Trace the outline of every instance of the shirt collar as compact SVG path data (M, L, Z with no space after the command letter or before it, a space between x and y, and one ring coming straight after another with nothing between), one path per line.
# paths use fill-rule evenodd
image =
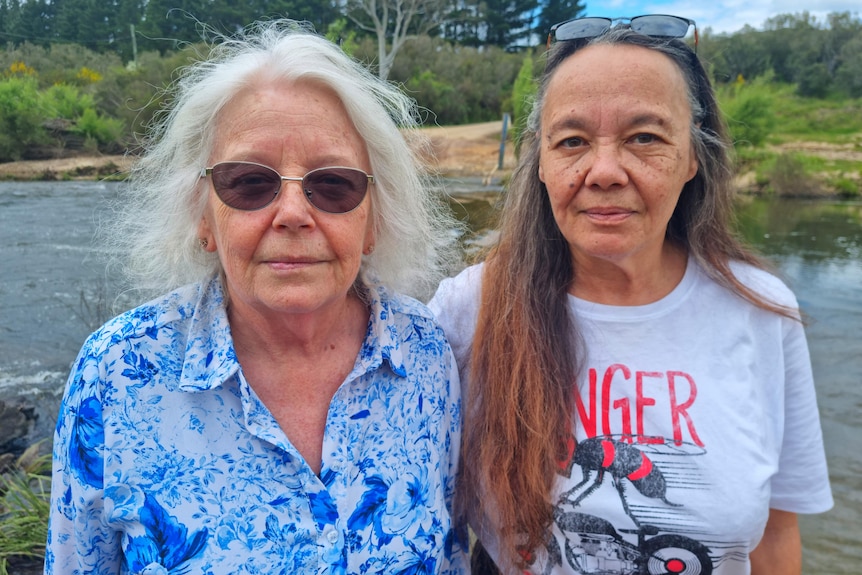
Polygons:
M185 391L201 391L216 388L239 371L225 306L225 296L221 280L215 275L201 285L189 328L179 388ZM385 360L396 375L406 378L407 372L404 361L399 327L393 315L392 301L383 287L372 287L367 290L370 301L370 325L351 379L358 371L367 372L380 366Z
M376 286L368 289L368 296L370 300L370 328L360 352L359 366L365 364L368 369L376 367L386 360L394 373L401 377L406 377L407 373L402 350L401 330L405 328L399 325L393 312L392 300L383 287Z

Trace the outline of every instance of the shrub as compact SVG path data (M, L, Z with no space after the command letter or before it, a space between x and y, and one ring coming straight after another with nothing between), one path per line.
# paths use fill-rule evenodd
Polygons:
M858 198L862 193L862 181L858 178L852 178L842 175L831 182L838 195L843 198Z
M815 195L820 191L820 185L807 171L803 157L797 154L784 153L777 156L771 168L767 170L771 190L782 196L790 196L801 197Z
M406 93L417 98L421 97L423 102L435 102L436 106L432 111L436 121L447 124L458 124L468 122L467 109L462 99L453 97L455 89L452 85L442 81L430 70L425 70L407 80L404 86Z
M12 161L21 159L23 150L28 146L47 144L50 140L46 132L41 126L45 116L40 104L40 97L35 79L28 77L22 78L12 77L0 82L0 161Z
M77 120L73 131L83 136L88 139L92 139L100 149L104 146L111 150L113 145L118 144L123 132L123 126L122 121L100 115L92 108L87 108Z
M771 132L775 124L775 117L773 111L774 103L770 93L769 86L761 82L741 83L723 92L730 97L725 97L722 102L723 111L735 146L762 146Z
M92 96L85 94L81 94L78 88L65 84L55 84L42 93L42 101L44 110L46 115L51 118L61 118L69 120L75 120L81 116L86 110L95 108L95 102Z
M527 53L514 83L512 98L512 137L515 144L515 154L519 154L521 143L521 135L526 128L527 121L538 86L533 74L533 60L532 53Z

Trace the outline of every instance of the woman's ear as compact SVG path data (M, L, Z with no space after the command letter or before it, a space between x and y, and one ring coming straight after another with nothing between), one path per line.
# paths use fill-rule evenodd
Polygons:
M202 216L197 229L198 242L201 249L207 252L216 252L216 246L215 239L208 221L205 215Z

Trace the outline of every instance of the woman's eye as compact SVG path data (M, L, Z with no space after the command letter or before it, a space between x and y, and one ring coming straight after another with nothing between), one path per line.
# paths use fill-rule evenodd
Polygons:
M584 143L583 139L578 137L569 137L571 138L566 138L562 140L560 146L568 148L575 148L583 145Z
M632 141L639 144L646 144L651 143L657 141L657 137L655 135L647 133L641 133L643 134L638 134L633 137Z

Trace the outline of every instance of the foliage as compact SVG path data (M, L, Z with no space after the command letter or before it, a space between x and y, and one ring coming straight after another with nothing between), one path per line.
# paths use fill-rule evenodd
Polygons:
M50 455L38 455L41 445L35 444L29 448L18 459L12 469L0 476L0 557L0 574L5 573L10 560L26 558L44 560L44 555L50 506L50 474L51 462Z
M47 154L64 146L57 134L78 136L73 142L103 151L136 151L137 140L165 107L169 87L182 67L200 58L208 50L196 41L234 32L255 19L286 15L308 21L370 67L381 64L377 38L364 32L346 17L344 2L300 0L253 0L243 3L222 0L108 0L96 7L91 0L0 0L0 31L11 41L0 52L0 161L19 159L25 154ZM732 34L715 34L707 27L701 30L698 54L714 79L735 142L737 159L744 170L758 169L758 182L767 186L775 172L792 173L792 162L779 161L767 147L801 139L862 146L862 20L842 11L819 20L808 13L780 15L764 23L762 31L748 27ZM460 0L428 22L435 27L425 35L417 20L406 27L410 39L402 45L388 75L425 109L424 123L447 125L498 120L503 112L512 112L512 130L516 143L533 87L529 81L541 59L541 50L514 52L531 44L542 43L551 24L579 15L584 11L581 0ZM836 162L817 168L805 162L805 171L839 192L853 195L858 165L841 166ZM513 15L506 23L494 19L502 13ZM132 25L139 49L131 50ZM86 21L90 17L103 18L98 23ZM530 40L522 33L531 28Z
M94 98L88 94L82 94L77 87L65 84L57 84L44 91L41 95L44 113L47 118L61 118L69 120L76 120L87 110L93 110L95 106Z
M515 152L519 154L521 143L521 135L526 128L528 118L538 87L538 83L534 76L532 53L527 53L514 83L512 95L512 137L515 144Z
M33 145L43 145L47 143L49 138L41 126L45 113L40 108L40 100L36 80L31 77L20 78L12 77L0 82L0 161L21 160L25 147Z
M778 154L771 166L766 170L771 190L787 196L803 196L816 194L819 190L820 185L806 168L804 157L798 154L788 153Z
M403 84L409 95L430 112L429 123L448 125L495 120L499 119L504 110L504 102L510 98L513 83L521 65L522 57L493 46L482 49L455 45L439 38L426 37L418 38L404 47L401 58L395 62L390 76L391 80ZM358 56L362 59L361 49Z
M85 137L86 140L91 141L94 148L106 147L109 151L120 152L120 149L111 149L113 144L118 144L121 138L123 129L123 124L118 120L106 117L97 113L93 108L87 108L83 112L77 119L73 131Z
M356 53L358 46L356 30L350 30L347 18L339 18L328 26L325 35L333 43L338 44L345 53L352 56Z
M163 109L166 98L166 90L176 78L177 71L182 67L200 58L201 50L195 46L188 46L182 50L161 56L158 52L150 51L140 54L137 66L126 67L118 66L110 69L103 80L94 87L94 94L97 104L97 110L104 115L120 120L124 127L123 139L129 147L134 147L136 140L152 122L159 110Z
M541 0L541 11L537 20L534 32L540 41L545 41L552 26L558 23L578 17L583 15L586 9L586 3L579 0Z
M121 66L121 59L116 54L99 54L80 45L68 44L55 44L47 47L30 43L22 43L16 47L8 46L6 50L0 50L0 69L8 69L16 63L21 63L33 70L32 76L37 78L39 87L43 89L59 83L79 86L83 88L96 86L100 81L92 81L99 76L103 78L108 75L110 69Z
M699 54L710 67L716 80L721 83L734 82L737 77L753 78L772 74L777 82L796 86L799 95L821 97L833 94L856 97L862 92L862 80L858 80L862 64L862 20L848 12L834 12L821 21L806 12L799 14L781 14L768 20L761 31L748 26L733 34L712 34L708 27L701 35Z
M408 79L404 86L405 91L424 102L434 103L433 106L422 106L434 114L435 121L447 124L460 124L468 113L464 100L452 97L456 87L439 79L432 70L425 70Z
M773 113L773 102L771 88L763 82L739 83L730 88L723 90L722 106L735 146L751 146L755 147L763 145L775 124L775 117Z
M346 0L346 15L359 29L371 34L376 41L377 53L374 63L380 78L387 79L397 54L408 41L418 36L424 36L438 27L448 0Z
M486 46L494 46L511 51L531 46L532 42L531 35L535 29L536 13L541 11L546 3L557 4L555 0L473 0L462 0L450 3L450 8L443 19L441 27L441 35L452 42L465 46L475 47Z
M839 196L848 199L862 197L862 171L859 172L856 178L853 178L842 175L834 179L831 184Z
M851 97L862 97L862 55L862 33L848 41L841 49L839 59L841 63L836 70L836 82L839 86L843 86Z

